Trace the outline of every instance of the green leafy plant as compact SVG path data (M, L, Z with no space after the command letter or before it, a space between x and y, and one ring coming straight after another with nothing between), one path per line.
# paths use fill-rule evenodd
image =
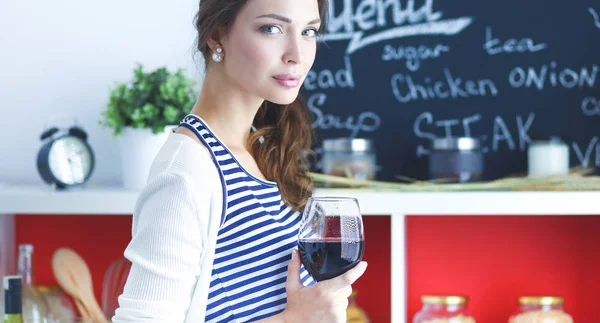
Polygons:
M138 64L133 71L134 79L125 83L117 83L115 87L111 89L109 101L106 108L101 114L102 118L98 123L112 129L114 136L118 136L126 127L149 129L155 134L163 132L165 127L171 125L177 125L193 107L195 101L194 88L195 82L184 75L183 69L178 69L175 73L171 73L164 67L148 72L144 72L142 64Z

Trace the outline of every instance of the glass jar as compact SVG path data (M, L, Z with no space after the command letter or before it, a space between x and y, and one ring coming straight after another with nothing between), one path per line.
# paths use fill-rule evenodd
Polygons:
M523 296L518 299L519 307L517 311L509 318L509 323L573 323L572 317L563 310L564 298L555 296Z
M467 309L468 298L463 296L449 296L427 295L421 297L423 305L422 309L414 316L413 323L475 323L476 321L473 314Z
M58 286L38 286L38 289L48 303L50 312L53 318L52 323L77 323L77 314L73 303L72 302L70 297Z
M456 183L480 181L483 177L484 165L483 154L479 140L471 137L462 137L460 138L437 138L432 141L432 147L429 159L429 163L430 179L443 182Z
M349 301L347 309L347 323L371 323L366 313L356 302L357 293L356 291L352 291L351 295L348 300Z
M352 178L360 180L371 180L375 178L376 168L376 156L373 141L369 139L351 138L334 138L323 140L323 148L322 165L324 174Z
M528 165L528 176L540 176L563 175L569 175L569 147L565 142L558 140L551 140L549 141L532 141L527 151Z

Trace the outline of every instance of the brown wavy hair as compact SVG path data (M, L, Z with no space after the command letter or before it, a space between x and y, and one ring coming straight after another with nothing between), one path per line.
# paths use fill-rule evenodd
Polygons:
M295 101L288 105L280 105L265 100L256 114L253 124L257 129L249 135L246 144L261 171L268 179L277 183L284 201L296 210L301 211L312 193L312 182L308 174L309 164L309 158L315 155L311 149L313 137L312 121L305 101L299 96ZM200 0L199 10L195 18L195 24L197 32L197 49L204 57L207 68L210 61L211 50L208 45L208 40L220 31L228 32L233 24L238 13L249 0ZM326 30L329 5L328 0L317 0L321 21L320 32Z

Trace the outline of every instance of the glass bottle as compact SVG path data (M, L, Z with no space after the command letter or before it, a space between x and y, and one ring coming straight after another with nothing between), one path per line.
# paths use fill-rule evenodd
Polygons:
M467 309L468 298L463 296L449 296L427 295L421 297L423 305L422 309L414 316L413 323L475 323L476 321L473 314Z
M524 296L518 298L519 306L516 312L509 319L509 323L573 323L572 317L563 310L564 297L555 296Z
M40 293L35 283L32 257L33 251L33 245L29 244L19 244L18 273L22 278L23 298L23 319L29 323L49 323L49 308L44 296Z
M3 280L3 287L5 298L4 323L23 323L22 310L22 280L20 276L5 276Z

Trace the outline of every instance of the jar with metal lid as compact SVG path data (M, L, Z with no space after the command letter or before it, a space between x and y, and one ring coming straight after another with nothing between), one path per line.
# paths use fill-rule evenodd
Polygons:
M429 160L430 179L442 182L456 183L465 182L472 182L482 180L484 168L483 154L479 139L468 137L461 137L459 138L437 138L433 140Z
M371 180L375 178L376 168L376 155L373 141L369 139L359 138L334 138L323 140L323 148L322 165L324 174L338 176L347 177L362 180Z
M555 296L523 296L518 299L519 307L516 312L509 319L508 323L573 323L573 318L567 313L563 309L564 298Z
M476 321L473 315L467 307L468 298L463 296L450 296L426 295L421 298L423 305L422 309L414 316L413 323L475 323Z

